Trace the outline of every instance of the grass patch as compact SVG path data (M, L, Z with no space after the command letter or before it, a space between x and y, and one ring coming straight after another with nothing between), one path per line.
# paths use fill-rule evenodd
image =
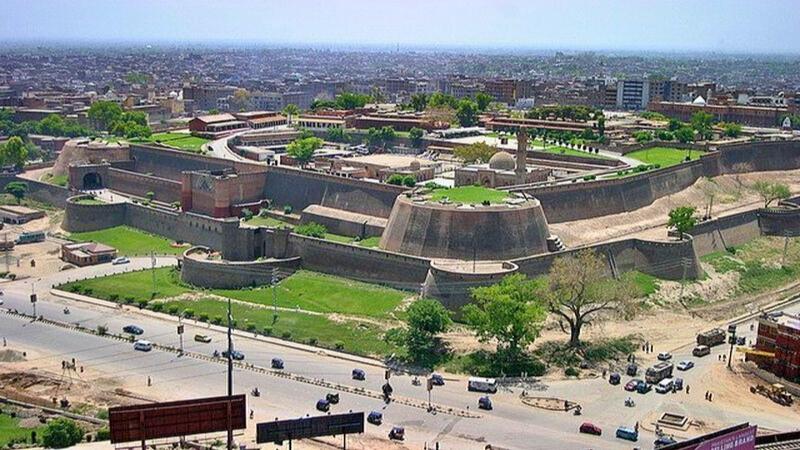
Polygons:
M195 153L202 153L202 146L210 140L183 133L153 133L150 137L143 139L135 139L131 142L150 143L158 143L178 149Z
M577 150L572 148L552 145L549 145L545 148L531 148L535 156L535 152L543 152L553 154L558 154L586 158L603 159L608 160L613 158L604 155L592 153L585 151Z
M41 439L43 431L45 427L44 425L33 428L21 428L19 425L19 419L4 413L0 415L0 448L10 448L12 443L31 443L31 432L35 431L37 435L37 440Z
M243 222L248 225L255 226L270 227L274 228L283 227L294 228L294 225L288 222L280 220L276 218L269 216L255 216L250 219Z
M277 288L277 305L281 307L295 308L322 313L338 313L367 316L386 317L410 294L398 290L308 271L301 270L280 282ZM265 305L272 305L272 291L268 286L264 288L237 290L217 290L211 291L218 295L244 301Z
M583 362L594 365L610 361L623 361L627 355L636 351L639 345L638 339L632 336L627 337L602 339L594 341L585 342L579 347L570 347L567 342L554 341L546 342L538 345L533 354L547 365L561 368L578 367Z
M15 206L19 205L48 212L53 212L59 210L53 205L48 203L42 202L27 197L23 198L18 204L16 199L12 195L3 193L4 194L0 194L0 205L11 205Z
M82 198L78 199L75 203L77 204L84 205L103 205L107 203L97 198L92 198L84 197L86 198Z
M637 271L631 271L622 275L623 279L629 280L637 287L638 291L641 296L648 296L656 292L659 287L658 283L659 279L653 276Z
M700 260L711 265L718 273L738 272L740 275L737 292L747 294L754 294L778 288L797 280L800 275L800 242L795 238L790 238L786 251L786 256L784 261L784 238L774 237L759 237L739 247L733 248L726 252L716 252L703 256Z
M666 147L652 147L654 148L643 149L628 153L624 156L638 160L646 164L658 165L662 168L673 166L682 163L687 156L691 156L691 160L698 160L702 152L695 150L688 150Z
M51 173L48 173L41 177L41 181L51 184L63 187L66 187L68 183L68 175L60 175L56 176Z
M80 293L102 299L121 302L127 297L131 297L136 301L144 299L173 297L192 291L190 287L184 285L180 282L178 269L174 267L163 267L153 270L146 270L124 273L72 282L61 285L56 288L66 291ZM153 272L155 272L155 279L156 291L153 295Z
M381 238L380 236L374 236L372 237L366 238L359 241L358 240L358 245L362 247L371 248L377 248L379 245Z
M497 377L503 375L504 372L506 376L518 376L525 372L530 376L541 376L545 374L546 370L546 365L533 355L524 355L523 359L510 367L505 361L501 361L497 353L483 350L474 352L461 354L448 354L444 356L446 360L440 367L444 370L450 373L459 373L473 376L490 377Z
M448 198L452 203L480 204L485 201L496 204L501 203L508 197L508 193L501 191L480 186L463 186L455 188L435 189L431 194L431 201L439 201Z
M129 256L138 255L148 255L152 252L162 255L174 255L181 254L186 248L170 246L174 242L164 237L152 234L130 227L123 225L115 227L89 232L71 233L68 237L77 242L96 242L108 245L117 249L120 255L125 255Z

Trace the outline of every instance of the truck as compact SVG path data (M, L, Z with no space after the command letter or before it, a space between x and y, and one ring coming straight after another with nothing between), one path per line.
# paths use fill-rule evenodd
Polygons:
M470 377L468 381L468 391L472 391L492 393L497 393L497 385L496 380L492 378Z
M31 232L24 232L20 234L16 241L16 244L24 244L37 242L41 242L45 241L45 233L42 231L33 231Z
M645 375L645 379L648 383L652 384L656 384L663 380L672 376L674 365L668 362L661 362L651 367L646 370Z
M708 347L712 347L716 345L719 345L724 343L726 339L726 334L724 330L717 328L697 334L696 340L698 345L704 345Z

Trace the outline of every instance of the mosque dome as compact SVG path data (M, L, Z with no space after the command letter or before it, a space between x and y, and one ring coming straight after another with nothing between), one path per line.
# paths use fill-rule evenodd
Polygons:
M499 151L492 156L489 161L489 169L508 171L512 171L516 168L516 163L513 156L509 153L504 151Z

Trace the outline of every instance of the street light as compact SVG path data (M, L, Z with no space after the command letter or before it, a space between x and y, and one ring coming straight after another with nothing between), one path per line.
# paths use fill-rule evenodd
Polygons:
M734 346L736 343L736 328L737 328L735 324L730 324L728 327L728 331L729 335L728 340L730 347L727 367L731 370L731 363Z

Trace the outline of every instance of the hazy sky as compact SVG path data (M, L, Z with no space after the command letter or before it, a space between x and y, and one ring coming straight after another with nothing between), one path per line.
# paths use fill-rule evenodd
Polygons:
M513 47L554 49L707 50L726 53L745 52L800 53L800 0L415 0L23 0L0 0L0 41L135 41L149 43L170 42L229 41L277 44L396 45L435 47Z

